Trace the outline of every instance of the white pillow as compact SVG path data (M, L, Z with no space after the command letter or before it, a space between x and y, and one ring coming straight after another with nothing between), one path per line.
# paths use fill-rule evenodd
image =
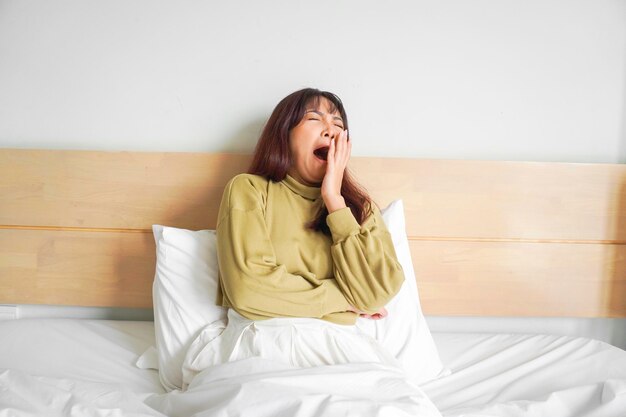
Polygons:
M218 269L215 230L194 231L154 225L153 229L157 250L156 272L153 287L154 321L159 362L160 380L166 389L180 389L182 385L182 365L187 349L204 326L218 320L226 320L226 308L217 305L218 281ZM405 273L405 281L399 292L387 305L388 317L382 320L358 319L357 326L378 341L400 361L412 382L423 383L443 374L443 367L429 329L421 310L405 227L403 204L401 200L397 200L381 211L383 218L391 234L398 259Z
M226 309L217 304L218 272L215 231L209 230L193 231L158 225L153 225L153 231L156 244L156 268L153 286L153 299L155 330L160 379L164 387L169 390L178 389L182 386L182 364L188 348L204 326L217 320L226 319Z
M404 212L402 200L397 200L381 211L383 219L391 235L398 260L404 270L405 280L399 292L386 306L389 314L385 319L375 320L361 318L357 319L357 327L377 340L392 354L399 360L411 381L417 384L421 384L449 373L443 366L433 339L426 321L421 309L415 275L411 258L410 250L406 234Z

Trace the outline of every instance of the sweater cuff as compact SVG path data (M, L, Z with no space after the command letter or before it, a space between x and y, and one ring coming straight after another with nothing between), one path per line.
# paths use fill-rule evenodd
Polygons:
M337 243L352 235L360 233L360 225L356 220L349 207L346 207L335 211L327 215L326 220L328 226L331 232L334 243Z
M344 295L339 288L337 283L335 279L327 279L322 282L326 289L326 296L325 305L322 306L322 317L328 314L339 312L344 312L348 310L349 304Z

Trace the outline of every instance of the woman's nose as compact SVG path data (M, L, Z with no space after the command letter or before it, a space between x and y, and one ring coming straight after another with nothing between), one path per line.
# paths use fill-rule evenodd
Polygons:
M323 134L324 137L328 137L331 139L335 139L338 135L339 133L337 128L332 124L329 125L327 124L324 129Z

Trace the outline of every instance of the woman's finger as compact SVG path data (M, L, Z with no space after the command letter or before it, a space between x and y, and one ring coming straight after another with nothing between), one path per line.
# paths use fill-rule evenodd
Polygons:
M331 139L329 147L329 150L327 154L327 160L328 168L329 166L334 165L335 159L335 140Z
M369 314L370 313L359 312L360 317L376 320L382 319L388 316L388 312L386 308L384 307L375 313Z
M347 165L350 156L351 148L351 144L348 140L347 131L343 130L340 140L341 142L341 148L340 159L342 167L348 166ZM338 151L339 153L339 149L338 147Z
M335 149L334 156L334 160L335 166L339 169L343 170L345 168L346 160L346 152L347 150L346 139L343 133L334 139Z
M339 155L343 155L345 146L345 131L342 131L338 137L337 138L337 151Z

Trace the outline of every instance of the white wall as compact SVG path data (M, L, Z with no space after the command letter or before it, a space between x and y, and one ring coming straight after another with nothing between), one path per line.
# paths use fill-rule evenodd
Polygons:
M456 0L440 1L318 0L314 2L287 0L246 1L66 0L0 0L0 147L78 149L194 151L251 151L262 124L280 98L301 87L314 86L336 92L344 99L351 121L355 155L586 162L626 162L626 2L622 0Z

